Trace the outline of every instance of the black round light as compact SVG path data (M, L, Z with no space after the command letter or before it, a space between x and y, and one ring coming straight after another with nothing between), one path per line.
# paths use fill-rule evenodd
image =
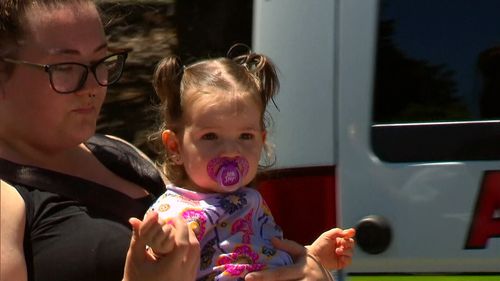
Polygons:
M361 249L367 253L372 254L379 254L385 251L389 246L391 242L392 238L392 232L389 224L387 220L383 217L374 215L371 215L364 218L360 221L356 227L356 241L358 245Z

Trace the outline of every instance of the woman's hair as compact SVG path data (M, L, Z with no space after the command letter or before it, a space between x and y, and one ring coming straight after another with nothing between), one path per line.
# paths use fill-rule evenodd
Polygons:
M28 16L27 14L33 10L42 8L49 11L55 8L73 4L88 4L95 5L94 0L0 0L0 57L5 56L16 56L15 52L18 48L19 44L24 38L26 34L26 29L25 25ZM8 65L5 67L12 67L12 65ZM12 71L7 68L7 72Z
M175 165L170 158L169 151L163 147L161 137L162 132L168 129L178 134L182 132L184 126L183 113L191 100L202 94L200 90L217 88L229 94L246 94L254 98L261 108L261 123L262 129L266 129L267 120L265 115L267 106L279 90L279 82L274 64L269 58L264 55L251 52L233 58L223 57L203 60L184 67L177 57L167 57L159 62L154 73L153 87L161 102L159 108L160 128L149 137L160 156L159 163L163 171L172 183L177 184L185 180L187 176L182 165ZM269 149L266 145L265 151L269 153Z

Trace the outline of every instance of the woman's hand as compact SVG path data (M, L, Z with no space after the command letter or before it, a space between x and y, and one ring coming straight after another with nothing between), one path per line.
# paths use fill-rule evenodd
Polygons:
M171 224L172 228L163 228L158 222L158 213L152 212L145 216L144 222L132 217L129 221L133 229L133 233L125 264L123 281L149 281L184 280L188 281L195 280L200 260L200 245L194 234L182 219L174 219ZM151 239L157 239L156 243L160 244L164 243L168 249L172 248L166 255L159 258L153 256L150 252L146 251L146 245L152 241ZM173 238L174 243L171 242Z
M330 273L325 270L314 258L307 254L307 249L301 245L293 241L273 238L272 243L276 248L289 253L295 262L293 265L286 266L269 269L258 272L251 272L245 276L245 281L279 281L292 280L313 281L332 280Z

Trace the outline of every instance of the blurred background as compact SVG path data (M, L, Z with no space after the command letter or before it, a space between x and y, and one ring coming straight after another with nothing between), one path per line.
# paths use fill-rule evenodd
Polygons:
M163 57L173 55L179 56L184 64L188 64L199 59L225 55L230 47L236 43L243 43L251 46L253 0L179 0L151 0L147 1L129 0L99 0L98 4L103 14L110 46L116 48L131 48L122 78L118 83L108 88L108 94L98 122L98 133L116 135L132 143L154 159L156 155L147 143L147 136L159 125L154 105L158 103L152 87L152 75L157 62Z

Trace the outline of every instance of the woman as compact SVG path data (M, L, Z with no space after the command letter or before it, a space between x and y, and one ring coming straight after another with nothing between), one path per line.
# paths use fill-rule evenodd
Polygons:
M141 153L128 143L115 138L95 135L96 123L108 86L120 78L127 53L117 50L109 50L96 6L91 0L1 0L0 8L0 177L10 183L1 187L1 261L0 280L125 280L194 280L199 263L199 243L184 222L177 220L171 225L159 227L155 212L142 221L128 217L141 216L158 195L164 191L164 182L154 165ZM249 276L250 280L319 280L323 278L322 269L314 260L305 257L305 248L286 241L278 241L277 246L296 256L296 264ZM173 250L169 255L158 260L144 251L149 238L153 236L175 241ZM177 231L168 231L171 226Z
M38 1L1 1L1 41L0 144L0 157L2 161L2 172L26 170L40 182L24 184L14 179L15 189L2 186L1 280L121 280L131 233L126 217L118 217L112 212L114 208L133 210L127 216L139 216L163 188L164 184L155 167L131 146L121 141L94 135L98 115L106 94L106 86L115 82L120 76L127 53L108 50L101 20L93 2L81 0L67 1L48 0ZM169 267L166 259L161 267L154 261L144 258L144 244L137 229L125 278L131 280L167 280L170 275L186 280L193 280L199 251L195 237L191 237L185 225L179 222L177 227L184 230L175 238L178 246ZM95 201L83 204L71 197L72 191L86 194ZM70 196L59 196L53 191L43 189L57 187L58 183L70 191ZM179 271L180 266L190 270ZM126 159L120 159L119 155L126 155Z

